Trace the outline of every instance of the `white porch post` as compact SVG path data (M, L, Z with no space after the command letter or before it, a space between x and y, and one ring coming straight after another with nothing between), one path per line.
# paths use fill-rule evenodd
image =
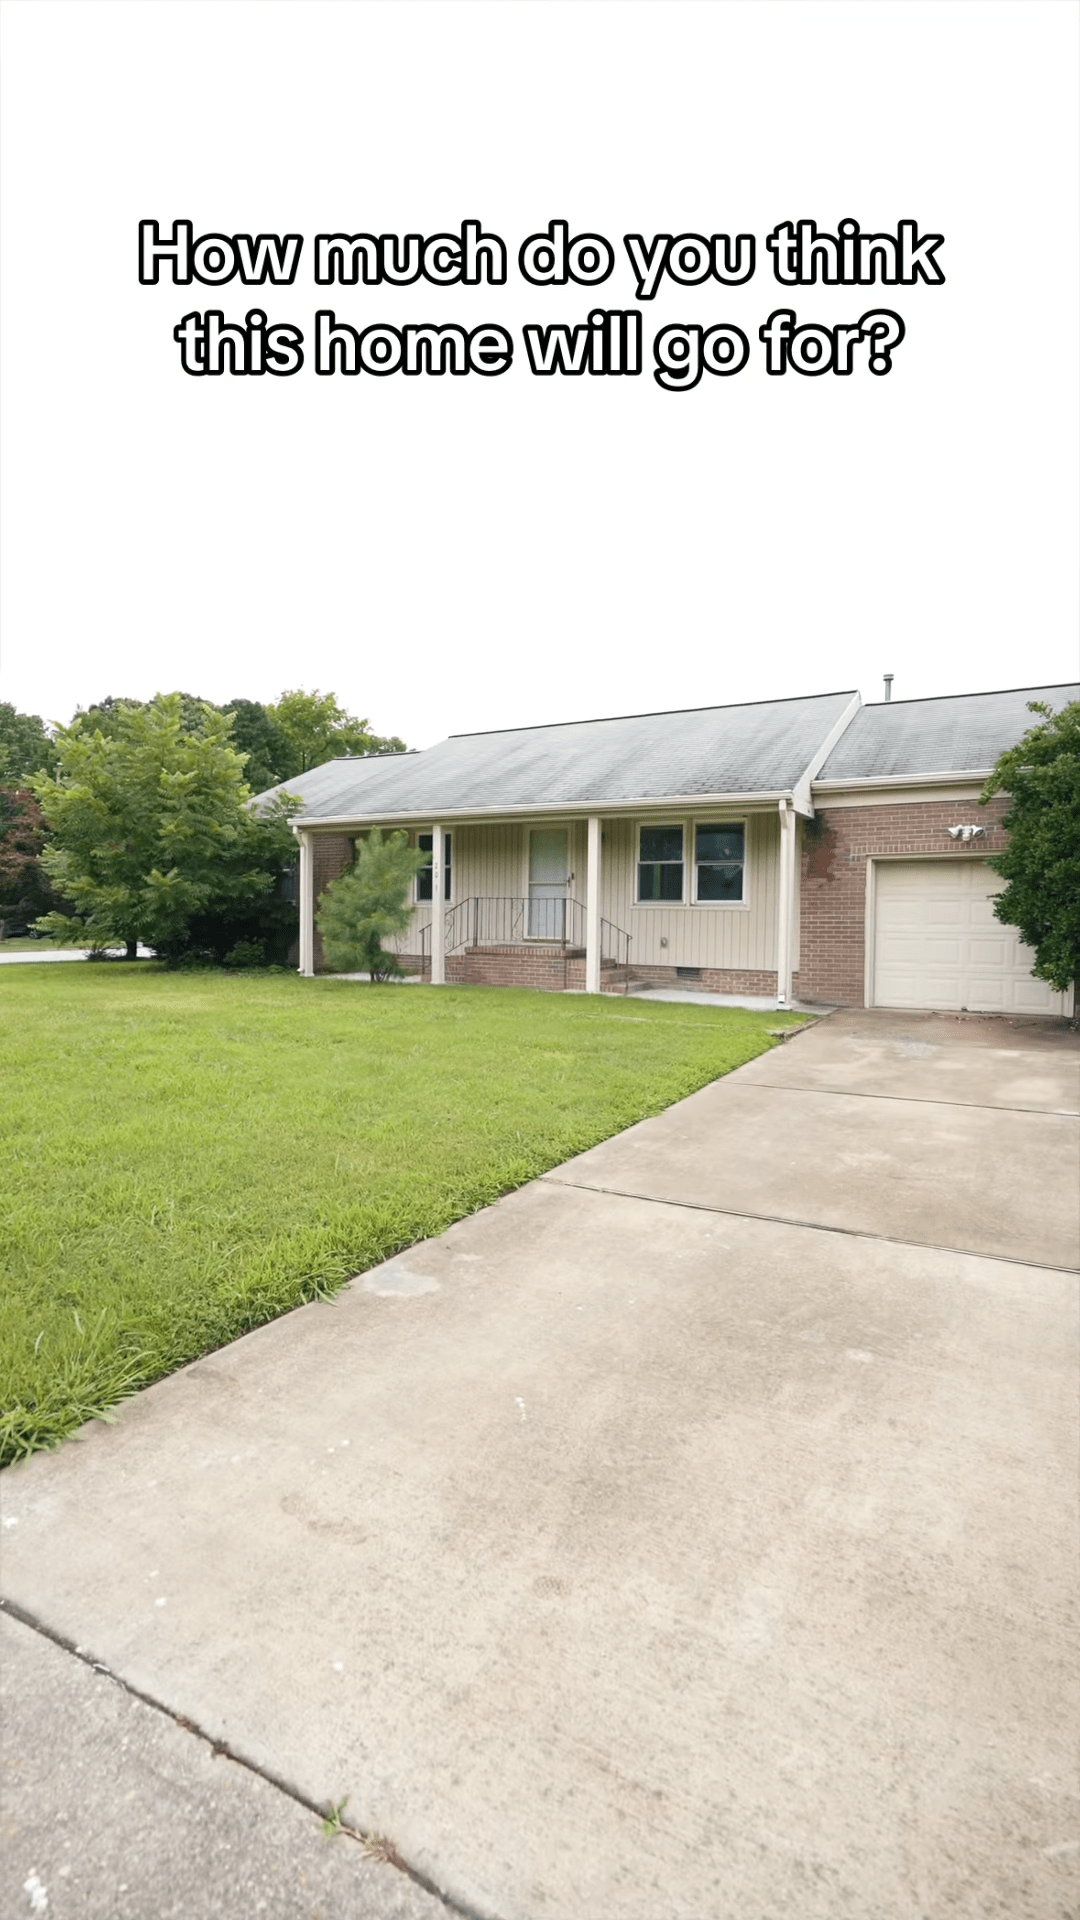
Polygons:
M790 1004L792 980L791 956L794 913L796 817L790 801L782 800L779 804L780 826L781 830L777 914L777 1008L787 1008Z
M598 994L601 990L601 824L599 817L590 816L588 821L585 989L587 993Z
M432 985L445 984L445 909L444 886L444 837L442 825L436 822L432 830L432 910L431 933L431 968L430 981Z
M314 904L313 853L312 834L307 831L298 831L300 856L299 870L299 974L304 977L312 977L314 973Z

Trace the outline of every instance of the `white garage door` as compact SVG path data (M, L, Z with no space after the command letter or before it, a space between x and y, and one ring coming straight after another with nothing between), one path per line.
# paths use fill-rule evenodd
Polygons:
M1018 933L995 918L991 902L1004 883L983 861L961 858L955 860L885 861L875 862L874 1004L883 1007L1049 1014L1069 1013L1072 1001L1031 976L1032 951L1020 942Z

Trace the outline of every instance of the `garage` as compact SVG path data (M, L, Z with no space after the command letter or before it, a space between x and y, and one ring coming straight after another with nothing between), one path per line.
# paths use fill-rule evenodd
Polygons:
M1022 944L1015 929L1001 924L993 914L993 897L1005 884L982 859L877 860L873 861L873 1005L884 1007L1053 1015L1069 1014L1071 1000L1032 976L1033 952Z

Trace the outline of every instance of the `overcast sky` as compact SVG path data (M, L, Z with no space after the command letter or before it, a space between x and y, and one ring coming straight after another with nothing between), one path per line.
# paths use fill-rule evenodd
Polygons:
M1063 681L1077 673L1076 8L1058 1L751 0L353 4L353 0L7 1L4 588L1 697L57 720L97 698L179 688L219 701L318 687L418 747L457 731L857 687L872 700L892 670L896 697ZM435 321L510 328L515 364L498 378L373 377L197 378L184 374L171 330L188 310L220 308L231 321L255 306L310 335L319 305L355 327ZM505 286L314 287L311 242L316 231L453 233L468 218L503 237L510 256ZM869 231L940 232L943 286L780 287L763 241L779 221L813 219L830 233L847 216ZM300 232L306 240L293 287L138 285L138 221L220 233ZM767 376L757 329L776 307L831 326L891 306L907 327L888 376L874 377L858 353L851 377ZM645 366L639 379L534 377L521 347L524 324L581 321L596 307L641 310ZM759 264L744 286L670 284L637 301L623 235L754 233ZM752 345L745 371L670 393L652 378L652 336L673 323L740 327ZM558 218L612 241L616 267L601 287L529 287L516 267L523 239Z

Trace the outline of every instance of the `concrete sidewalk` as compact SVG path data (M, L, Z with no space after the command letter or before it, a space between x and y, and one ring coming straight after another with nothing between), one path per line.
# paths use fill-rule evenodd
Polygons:
M365 1276L334 1304L305 1307L143 1393L108 1427L4 1475L4 1594L28 1619L83 1650L47 1649L73 1728L70 1790L41 1802L19 1744L0 1899L7 1913L32 1912L29 1872L48 1890L50 1920L173 1912L153 1880L164 1854L149 1839L97 1907L68 1901L61 1834L79 1830L78 1755L102 1735L84 1684L89 1655L169 1713L169 1738L215 1741L310 1805L338 1799L459 1910L503 1920L922 1920L929 1915L1064 1920L1076 1904L1075 1687L1069 1619L1075 1561L1077 1039L1047 1023L840 1014L737 1073ZM382 1887L438 1904L387 1866L353 1889L283 1886L245 1904L243 1843L214 1855L218 1911L375 1916ZM211 1914L196 1845L219 1832L204 1791L192 1786L175 1912ZM117 1875L120 1852L102 1842L102 1874ZM129 1822L118 1780L115 1827Z

